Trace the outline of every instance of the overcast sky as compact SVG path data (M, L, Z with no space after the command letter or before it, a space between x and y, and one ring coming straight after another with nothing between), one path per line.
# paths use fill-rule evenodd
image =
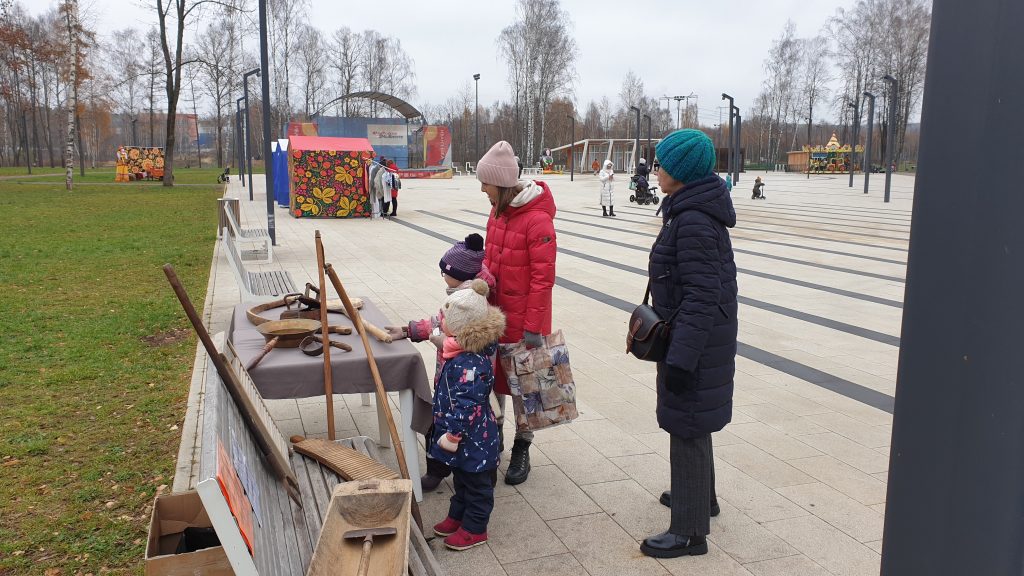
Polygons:
M810 2L806 0L561 0L571 17L579 50L575 96L579 109L607 94L615 106L623 76L630 68L642 78L649 96L697 95L703 123L717 123L722 91L731 94L743 110L750 108L763 80L762 64L773 39L779 35L787 19L794 20L799 37L815 37L838 7L849 7L853 2ZM367 3L362 9L355 3L326 0L311 0L310 20L328 35L343 25L359 31L372 28L398 38L415 62L419 92L412 104L441 103L478 72L481 105L508 98L505 67L496 50L496 37L514 18L514 0L395 0ZM132 26L143 29L156 22L154 13L139 0L81 0L82 9L101 33ZM56 2L21 2L35 14L55 6Z

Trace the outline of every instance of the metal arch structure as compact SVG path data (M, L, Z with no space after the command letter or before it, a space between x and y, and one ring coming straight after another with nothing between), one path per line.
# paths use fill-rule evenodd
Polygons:
M319 110L311 115L311 118L319 116L330 106L344 100L359 98L373 100L389 106L398 112L405 118L409 120L417 118L422 118L423 114L411 104L396 96L376 91L362 91L343 95L336 98L323 105Z

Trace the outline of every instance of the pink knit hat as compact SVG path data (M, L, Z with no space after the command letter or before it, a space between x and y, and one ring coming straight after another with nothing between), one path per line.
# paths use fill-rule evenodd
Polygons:
M477 167L477 179L483 183L506 188L517 186L519 170L513 149L507 141L499 141L491 147L488 151L479 161Z

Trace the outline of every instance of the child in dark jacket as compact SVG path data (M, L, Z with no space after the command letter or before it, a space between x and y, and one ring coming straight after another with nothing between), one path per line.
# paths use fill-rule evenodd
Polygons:
M488 288L486 282L478 279L472 281L471 289L457 291L448 296L443 307L442 328L445 334L443 345L444 365L433 397L433 427L429 451L431 457L451 467L454 478L454 494L451 498L447 519L434 526L434 531L451 550L463 550L485 543L487 539L487 526L493 506L492 472L497 468L499 457L499 430L489 399L495 379L491 358L505 329L505 318L501 311L487 303Z
M493 288L495 283L494 278L483 264L484 254L484 239L478 234L474 233L467 236L464 241L458 242L443 255L439 263L443 278L447 286L446 291L449 296L459 290L468 289L474 279L484 280L489 288ZM411 321L405 326L398 327L386 326L387 330L394 339L408 338L413 342L431 341L437 346L434 385L438 384L445 361L441 347L444 337L440 327L444 312L442 308L436 315L424 319ZM452 472L447 465L431 457L429 450L430 445L428 437L426 464L426 473L421 478L421 485L425 492L434 490Z

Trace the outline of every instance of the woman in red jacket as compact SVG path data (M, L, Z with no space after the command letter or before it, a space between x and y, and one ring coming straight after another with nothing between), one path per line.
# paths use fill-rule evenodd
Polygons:
M506 330L500 343L513 343L524 341L529 348L543 346L543 336L551 333L552 305L552 290L555 280L556 240L553 221L556 210L552 194L544 182L518 179L518 167L512 147L506 141L499 141L477 163L477 177L493 208L488 220L484 262L495 278L495 288L491 293L492 303L498 306L507 318ZM524 482L530 473L529 448L533 438L532 431L516 432L505 483L512 485ZM495 393L509 395L507 377L496 362Z

